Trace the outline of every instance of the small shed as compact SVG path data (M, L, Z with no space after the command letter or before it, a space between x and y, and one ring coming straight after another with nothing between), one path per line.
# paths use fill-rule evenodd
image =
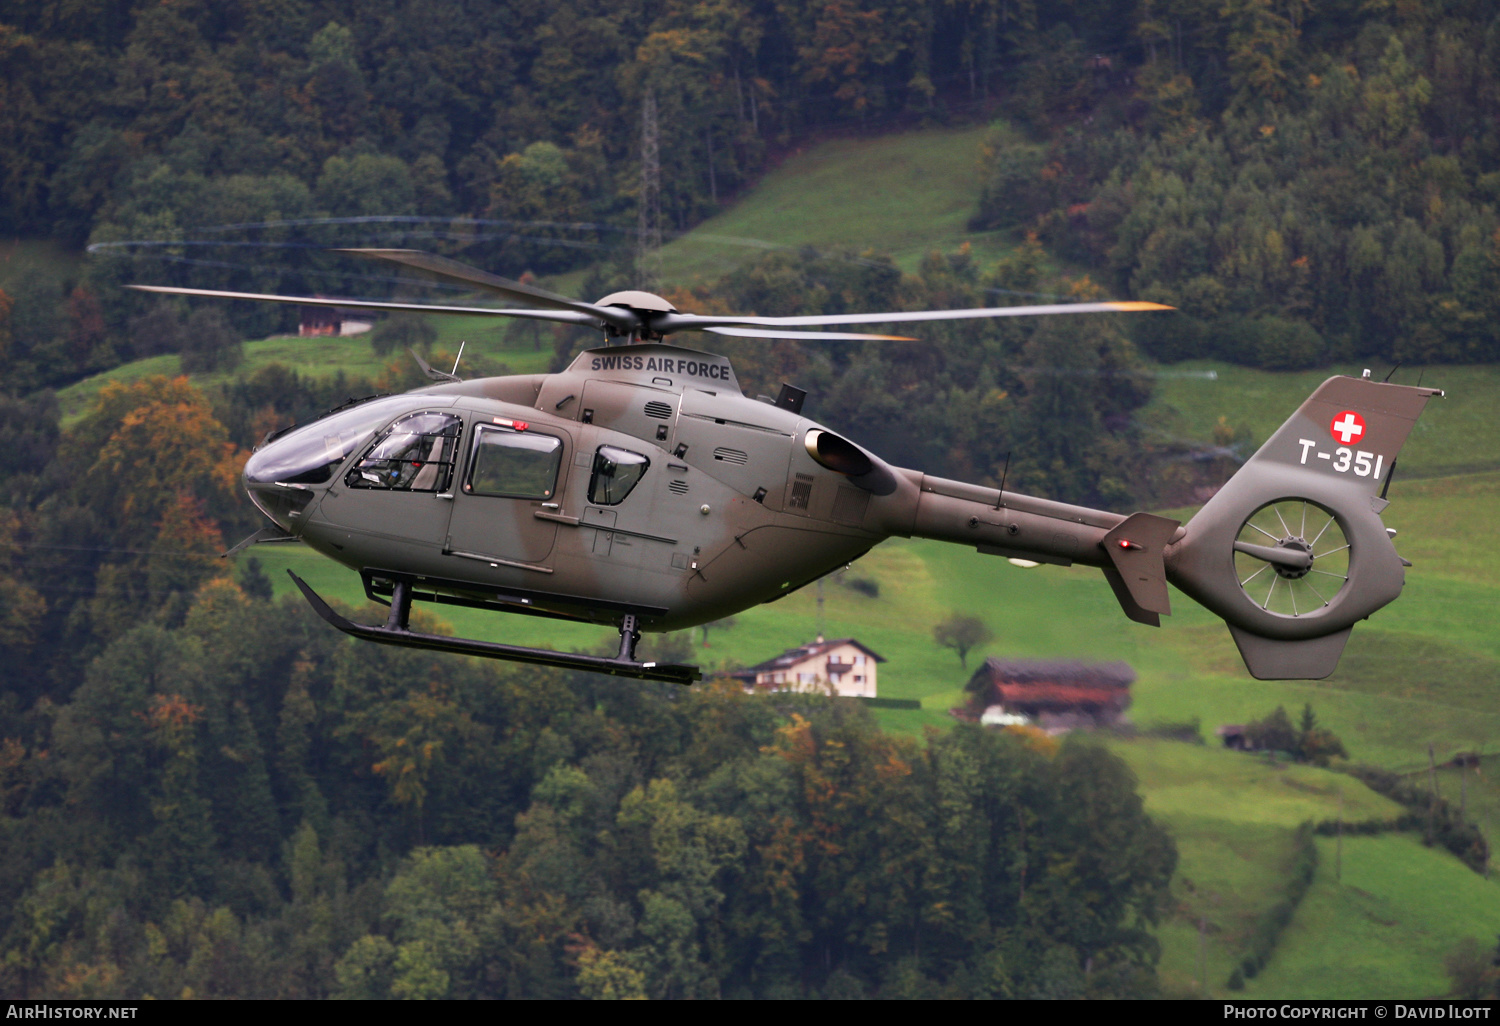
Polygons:
M336 308L315 306L304 306L299 308L299 337L313 337L336 336L341 335L344 319L343 312Z
M1096 663L1052 660L1007 660L990 657L975 672L964 689L971 697L966 707L957 711L964 719L990 723L1017 722L1017 716L1051 731L1106 726L1117 723L1131 703L1130 687L1136 679L1135 671L1125 662Z
M1253 751L1256 746L1248 731L1247 726L1242 724L1225 724L1216 728L1216 734L1221 740L1224 747L1234 750L1243 751Z

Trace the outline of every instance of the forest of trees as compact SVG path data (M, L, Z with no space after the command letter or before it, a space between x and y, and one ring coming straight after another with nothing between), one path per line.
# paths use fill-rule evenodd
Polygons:
M181 350L187 371L232 366L238 339L286 328L291 310L253 304L189 309L118 288L138 280L211 288L387 294L402 284L378 273L353 279L317 247L353 239L434 249L513 275L592 266L587 293L639 285L633 263L643 96L657 97L666 228L686 229L725 202L788 147L827 133L1002 116L988 147L974 227L1014 232L1020 244L999 266L980 266L965 253L935 254L911 277L877 254L776 252L679 300L692 308L780 314L1025 302L1037 295L1134 297L1169 302L1183 312L1106 324L930 326L925 346L802 350L792 344L724 346L753 386L767 392L791 377L813 390L816 412L901 464L996 484L1011 452L1016 485L1092 505L1185 500L1192 469L1155 458L1163 442L1142 436L1134 414L1150 397L1135 351L1163 361L1210 355L1270 368L1304 368L1355 357L1372 362L1489 361L1500 353L1500 16L1479 0L1377 3L1240 0L1209 6L1167 0L771 2L508 5L390 0L374 4L308 0L0 2L0 230L102 246L74 282L24 273L0 299L0 380L11 395L62 385L128 359Z
M1500 16L1487 4L1339 5L1235 0L1222 6L1147 1L1135 33L1150 44L1145 62L1129 71L1135 90L1070 124L1054 107L1049 138L1017 147L988 147L988 180L975 226L1028 226L1058 252L1090 266L1125 294L1179 306L1184 316L1140 319L1134 334L1149 354L1164 360L1211 356L1274 369L1299 369L1357 357L1409 363L1494 361L1500 352ZM1088 91L1080 87L1045 93L1053 104ZM1074 42L1075 69L1086 62Z
M1096 997L1154 994L1157 923L1177 856L1170 840L1144 813L1132 773L1101 746L964 729L918 742L884 735L860 704L817 696L749 697L732 681L687 689L385 649L344 639L293 598L278 603L254 560L236 575L217 552L253 522L233 491L251 439L267 426L320 413L342 389L409 385L308 381L274 366L207 395L179 377L106 385L90 414L64 430L51 393L0 404L0 657L7 667L0 707L0 989L13 996L602 997L819 996Z
M94 413L69 431L23 429L47 423L48 410L13 402L4 409L8 441L39 460L40 475L5 465L0 485L31 496L32 506L0 518L0 653L8 666L0 713L0 986L10 997L201 996L323 997L1130 996L1155 992L1156 924L1177 857L1168 836L1144 814L1132 774L1100 745L961 729L919 743L882 734L862 705L815 696L749 697L733 681L682 689L352 643L294 599L272 602L269 582L252 562L233 579L215 514L234 520L227 490L242 453L185 378L106 388Z
M640 186L641 102L651 94L659 112L663 221L685 230L720 206L788 147L819 134L1005 115L1010 125L992 145L975 227L1034 230L1053 258L1087 270L1112 293L1181 305L1184 317L1139 319L1137 340L1160 359L1213 354L1265 367L1301 367L1357 355L1409 361L1491 360L1499 353L1500 17L1483 1L1234 0L1206 5L1170 0L944 0L563 2L540 6L421 0L178 0L0 0L0 231L114 247L63 294L55 281L28 279L1 305L0 371L19 388L55 383L172 345L171 335L138 323L149 305L115 287L126 279L257 290L330 287L330 265L307 251L355 223L514 274L580 267L631 245ZM243 334L268 333L288 313L259 307L231 312ZM367 293L392 287L377 278L358 283Z
M272 604L223 579L203 589L176 629L146 623L119 637L94 660L70 701L35 711L26 734L0 748L4 803L0 986L9 997L562 997L873 996L1036 997L1135 996L1154 993L1155 924L1176 858L1170 840L1143 814L1131 774L1102 748L1079 742L1039 751L1016 738L965 728L920 744L882 735L860 707L819 698L767 702L726 683L685 691L351 645L292 602Z

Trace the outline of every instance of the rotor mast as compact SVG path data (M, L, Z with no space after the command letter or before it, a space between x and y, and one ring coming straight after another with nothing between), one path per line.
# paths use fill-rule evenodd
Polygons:
M636 268L638 277L644 289L649 291L659 285L661 267L660 250L662 243L661 223L659 137L657 110L654 89L648 88L642 100L641 155L641 176Z

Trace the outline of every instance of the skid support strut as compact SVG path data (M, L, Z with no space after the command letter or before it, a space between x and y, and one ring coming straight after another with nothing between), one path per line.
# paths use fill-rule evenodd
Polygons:
M397 580L394 585L389 614L386 622L385 629L395 631L407 631L411 604L410 582L403 580Z
M625 614L620 629L620 644L617 659L621 661L636 662L635 648L640 638L640 634L637 628L637 617L633 614Z
M600 673L615 676L688 685L702 678L697 666L637 661L635 651L640 636L637 615L625 614L620 630L620 646L616 657L585 655L428 634L410 630L408 625L412 599L411 580L397 579L394 583L390 612L383 627L354 623L333 610L302 580L289 570L289 575L312 607L322 619L342 631L359 639L404 647L419 648Z

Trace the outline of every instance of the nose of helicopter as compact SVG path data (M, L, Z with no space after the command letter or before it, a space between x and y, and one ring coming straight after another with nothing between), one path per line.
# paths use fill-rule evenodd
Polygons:
M285 440L278 440L265 445L251 456L242 474L242 483L248 496L259 511L284 531L297 534L302 514L315 496L314 488L305 468L299 470L296 459L287 459L294 447L285 445Z
M301 518L314 499L331 483L340 465L354 450L366 444L376 432L397 415L428 402L421 397L399 396L369 399L336 410L315 421L269 437L249 459L241 476L246 490L255 506L278 526L292 534L300 534Z

